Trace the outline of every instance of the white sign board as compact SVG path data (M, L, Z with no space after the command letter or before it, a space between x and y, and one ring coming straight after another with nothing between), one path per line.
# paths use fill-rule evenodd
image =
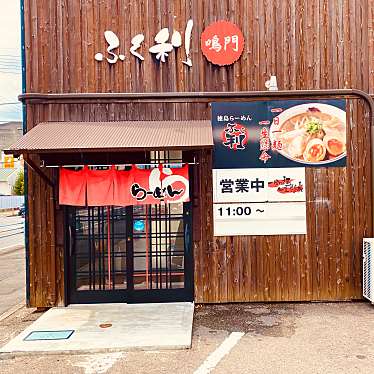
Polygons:
M214 236L240 235L271 235L306 234L306 217L305 168L258 168L254 169L213 169L214 228Z
M298 234L306 234L306 202L295 202L293 203L254 203L214 204L214 236L245 235L275 235Z
M213 169L213 195L214 203L245 202L260 202L305 201L305 168L255 168L251 169Z

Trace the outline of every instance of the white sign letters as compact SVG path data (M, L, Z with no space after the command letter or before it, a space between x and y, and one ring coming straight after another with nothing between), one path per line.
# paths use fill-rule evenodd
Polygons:
M157 34L154 39L156 44L149 48L149 52L156 55L156 59L165 64L167 56L175 49L183 45L181 32L174 30L169 42L170 33L168 28L162 28ZM107 50L109 57L105 57L103 53L99 52L95 54L95 61L102 62L105 58L109 64L116 64L119 60L124 61L126 57L124 54L118 54L113 51L120 47L120 41L117 35L112 31L105 31L104 36L108 45ZM190 57L190 50L193 25L193 21L191 18L187 23L185 31L185 39L184 37L186 60L181 62L190 67L192 67L192 61ZM136 50L140 49L145 38L144 34L136 34L131 40L131 44L130 53L135 57L144 62L144 57Z

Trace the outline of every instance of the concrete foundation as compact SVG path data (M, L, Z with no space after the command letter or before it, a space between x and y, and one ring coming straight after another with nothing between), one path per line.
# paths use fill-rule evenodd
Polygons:
M71 305L65 308L53 308L48 311L10 342L0 349L0 353L53 353L80 353L105 352L125 350L144 350L185 349L191 346L194 303L161 303L159 304L109 304ZM25 337L33 331L55 331L58 330L76 330L69 339L62 340L23 341Z

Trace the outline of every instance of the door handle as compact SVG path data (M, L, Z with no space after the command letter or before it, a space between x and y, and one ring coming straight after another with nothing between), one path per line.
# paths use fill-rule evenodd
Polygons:
M184 237L185 243L186 253L189 253L191 245L190 240L190 234L189 227L189 223L185 223L184 233Z
M69 256L72 257L73 253L73 240L72 229L70 225L69 226L68 228L69 232Z

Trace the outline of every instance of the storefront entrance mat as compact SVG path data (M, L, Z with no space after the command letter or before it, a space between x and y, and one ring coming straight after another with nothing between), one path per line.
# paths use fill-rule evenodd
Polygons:
M69 339L74 332L74 330L61 330L57 331L33 331L29 334L22 340L26 341L55 340L62 340Z
M59 308L51 308L16 337L0 349L0 359L3 355L56 354L86 354L98 352L106 352L140 350L157 350L186 349L191 347L194 304L189 302L181 302L179 303L128 304L77 304ZM41 336L48 339L40 340ZM66 334L61 334L64 329ZM73 332L68 336L67 332ZM52 340L51 337L59 338ZM55 335L50 333L59 333Z

